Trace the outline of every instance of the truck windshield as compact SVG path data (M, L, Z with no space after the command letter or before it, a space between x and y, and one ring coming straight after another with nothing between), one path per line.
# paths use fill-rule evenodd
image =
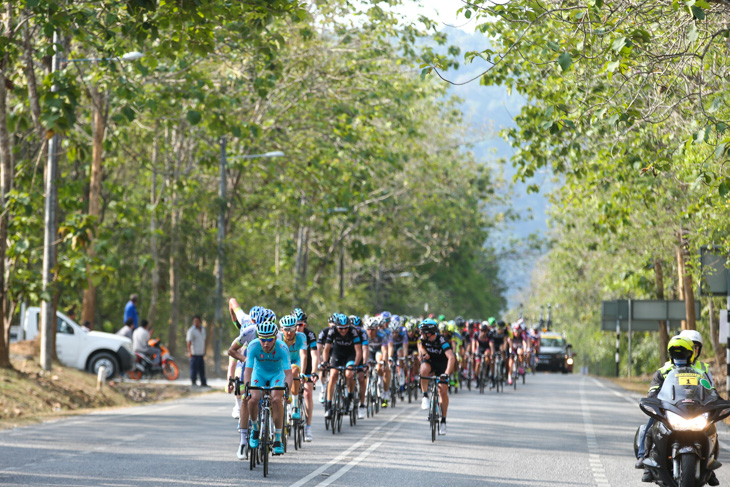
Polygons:
M560 347L564 346L564 340L561 338L549 338L543 337L540 341L541 347Z

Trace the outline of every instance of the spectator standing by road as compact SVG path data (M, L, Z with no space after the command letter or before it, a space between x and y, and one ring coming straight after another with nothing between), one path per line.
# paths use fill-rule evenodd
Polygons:
M200 316L193 316L192 326L188 329L186 338L188 353L190 360L190 373L192 385L196 387L196 379L200 376L201 387L207 387L207 383L205 373L204 361L206 332L202 326L202 322Z
M122 328L117 332L116 333L117 335L124 336L130 339L133 339L133 333L134 323L132 319L131 318L126 320Z
M135 294L131 294L129 300L126 305L124 311L124 323L126 323L128 319L133 319L133 329L135 329L139 326L138 313L136 305L139 297Z

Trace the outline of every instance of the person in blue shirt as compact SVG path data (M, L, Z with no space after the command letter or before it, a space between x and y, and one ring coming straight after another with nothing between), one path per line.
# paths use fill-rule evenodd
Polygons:
M282 387L286 384L291 391L292 379L291 363L289 350L286 344L277 339L277 327L274 313L266 309L268 316L257 327L258 338L249 344L246 356L246 365L244 371L244 382L251 387ZM271 391L271 406L275 427L274 455L284 454L281 438L284 410L283 403L283 390L279 389ZM260 426L258 422L259 403L262 394L260 390L251 390L248 403L250 416L252 420L252 428L249 442L250 448L257 448L259 443L259 432Z
M129 300L125 307L124 312L124 316L123 323L126 323L128 319L133 319L133 329L137 328L139 324L138 319L138 314L136 306L139 297L135 294L131 294Z
M306 335L296 331L297 319L291 315L286 315L280 319L279 323L281 328L278 339L286 344L290 353L291 368L293 380L291 391L293 411L292 416L293 419L300 419L301 415L298 402L298 397L300 386L300 371L306 369L308 344Z

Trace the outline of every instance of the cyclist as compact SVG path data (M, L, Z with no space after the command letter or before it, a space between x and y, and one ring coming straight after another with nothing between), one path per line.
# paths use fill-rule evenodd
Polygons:
M291 391L292 382L291 362L289 350L285 343L277 339L277 328L275 314L270 310L266 310L257 328L258 338L249 343L246 364L244 372L244 381L247 387L274 387L287 385ZM281 439L283 419L283 390L273 390L271 394L271 404L272 414L275 426L274 454L279 455L284 453ZM261 390L249 390L249 410L252 420L252 429L249 441L250 448L258 448L260 427L258 420L259 402L261 398Z
M494 329L490 333L490 355L493 356L496 350L500 350L505 363L509 365L507 369L509 385L512 385L512 379L511 375L512 367L512 359L509 353L510 347L511 337L509 329L504 321L499 321ZM493 323L494 318L490 318L489 322Z
M389 355L389 363L395 363L400 385L401 391L404 390L404 384L405 380L402 366L405 358L407 347L406 347L408 340L406 328L402 324L401 318L397 315L393 315L389 325L389 329L391 337L388 349Z
M384 357L388 355L389 336L381 328L381 319L377 317L371 317L366 323L366 329L368 337L368 341L369 361L376 361L376 370L382 382L382 388L383 392L381 405L384 409L388 407L389 390L391 377L389 367L384 367Z
M491 357L490 336L489 338L490 331L489 326L486 321L479 326L479 330L475 332L471 341L472 345L472 351L475 362L475 372L477 380L477 387L481 387L480 378L479 380L481 367L487 367L485 374L489 371L489 366Z
M244 452L245 444L248 439L249 410L247 401L241 401L241 388L235 388L236 377L241 383L243 379L244 365L247 359L246 354L248 344L256 338L256 321L262 319L265 308L258 306L252 307L248 315L242 310L235 298L230 298L229 303L229 310L235 326L239 327L239 335L231 344L228 350L229 360L228 375L229 379L227 389L229 393L233 391L236 402L232 415L235 419L239 419L238 427L241 437L241 441L237 450L237 457L241 459L245 458Z
M277 337L281 341L287 345L290 355L291 368L292 374L291 401L293 409L292 414L292 419L301 419L300 407L298 403L299 390L301 386L300 373L306 366L308 361L307 352L307 336L303 333L297 332L296 325L297 321L295 317L291 315L286 315L280 319L279 323L281 330Z
M359 363L362 359L361 339L358 333L350 324L347 316L340 313L335 313L335 330L328 334L324 350L324 362L333 367L349 366ZM335 387L340 371L332 368L327 391L326 416L329 420L332 416L331 406ZM353 399L354 381L354 370L347 370L346 373L348 394L345 399L345 415L349 414L349 409Z
M514 358L514 362L513 366L520 374L524 374L525 356L525 350L528 339L522 319L521 319L513 325L512 350L512 355Z
M418 358L418 349L419 333L418 329L419 321L415 318L410 318L407 323L407 335L408 339L407 356L411 357L412 361L411 368L411 377L416 377L420 366Z
M364 351L368 350L369 341L368 336L362 325L362 321L360 317L356 315L350 315L348 318L351 325L355 328L361 339L361 346L363 351L361 359L359 363L356 363L357 369L357 378L359 385L359 398L358 419L363 419L366 411L365 399L366 393L366 382L365 367L366 357Z
M422 336L418 344L421 361L420 376L440 376L439 387L439 394L442 414L439 429L439 434L446 435L446 420L449 401L448 394L448 385L449 377L455 369L456 361L454 354L448 341L438 333L438 323L432 319L426 319L418 326ZM421 409L428 409L428 380L421 378L421 389L423 393Z
M312 442L311 428L313 409L313 392L314 384L318 379L318 374L314 371L318 370L319 358L317 350L317 335L307 327L307 315L299 308L295 308L292 313L297 321L297 331L305 334L307 338L309 354L303 374L306 379L304 383L304 398L306 405L306 422L304 440L306 442Z
M328 373L326 368L323 368L324 363L323 358L323 353L328 335L333 329L335 323L336 313L332 313L328 319L327 327L323 328L318 335L317 340L317 346L318 362L322 371L322 380L319 403L324 403L325 401L327 385Z

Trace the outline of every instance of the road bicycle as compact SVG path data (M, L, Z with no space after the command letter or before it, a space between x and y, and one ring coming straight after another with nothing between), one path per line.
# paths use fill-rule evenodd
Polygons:
M304 400L304 387L300 385L298 396L297 394L300 415L299 419L291 418L291 426L290 428L295 449L296 450L301 449L303 441L306 419L308 413L307 406ZM305 378L304 382L305 384L309 378Z
M497 350L494 354L492 362L491 372L491 380L490 391L492 388L496 388L496 392L504 392L504 362L501 351Z
M263 465L263 473L264 477L268 477L269 465L269 457L272 452L275 435L275 427L271 410L271 391L276 390L287 390L287 388L279 386L275 387L255 387L249 386L247 390L262 390L262 396L259 402L258 422L260 431L258 448L252 448L249 455L251 471L259 463Z
M439 391L438 386L440 382L440 378L436 376L420 376L420 379L425 379L429 381L428 389L429 393L428 419L430 426L432 443L433 441L434 443L437 435L441 417L441 409Z
M466 369L463 373L464 379L466 382L467 389L471 392L471 384L474 377L473 364L473 358L471 353L466 353L466 362L467 364Z
M374 416L379 411L381 398L378 384L380 375L378 375L376 366L377 362L373 360L369 360L368 363L366 390L366 409L368 417Z
M417 376L414 372L416 361L414 354L406 356L406 382L405 386L407 391L408 399L409 403L418 399L418 391L419 385L417 380Z
M341 432L342 421L345 411L345 403L347 391L347 386L346 371L355 369L352 366L348 367L342 366L337 367L330 367L339 371L338 377L336 383L331 406L332 416L329 422L333 435L338 432ZM325 419L326 423L327 428L327 419Z

